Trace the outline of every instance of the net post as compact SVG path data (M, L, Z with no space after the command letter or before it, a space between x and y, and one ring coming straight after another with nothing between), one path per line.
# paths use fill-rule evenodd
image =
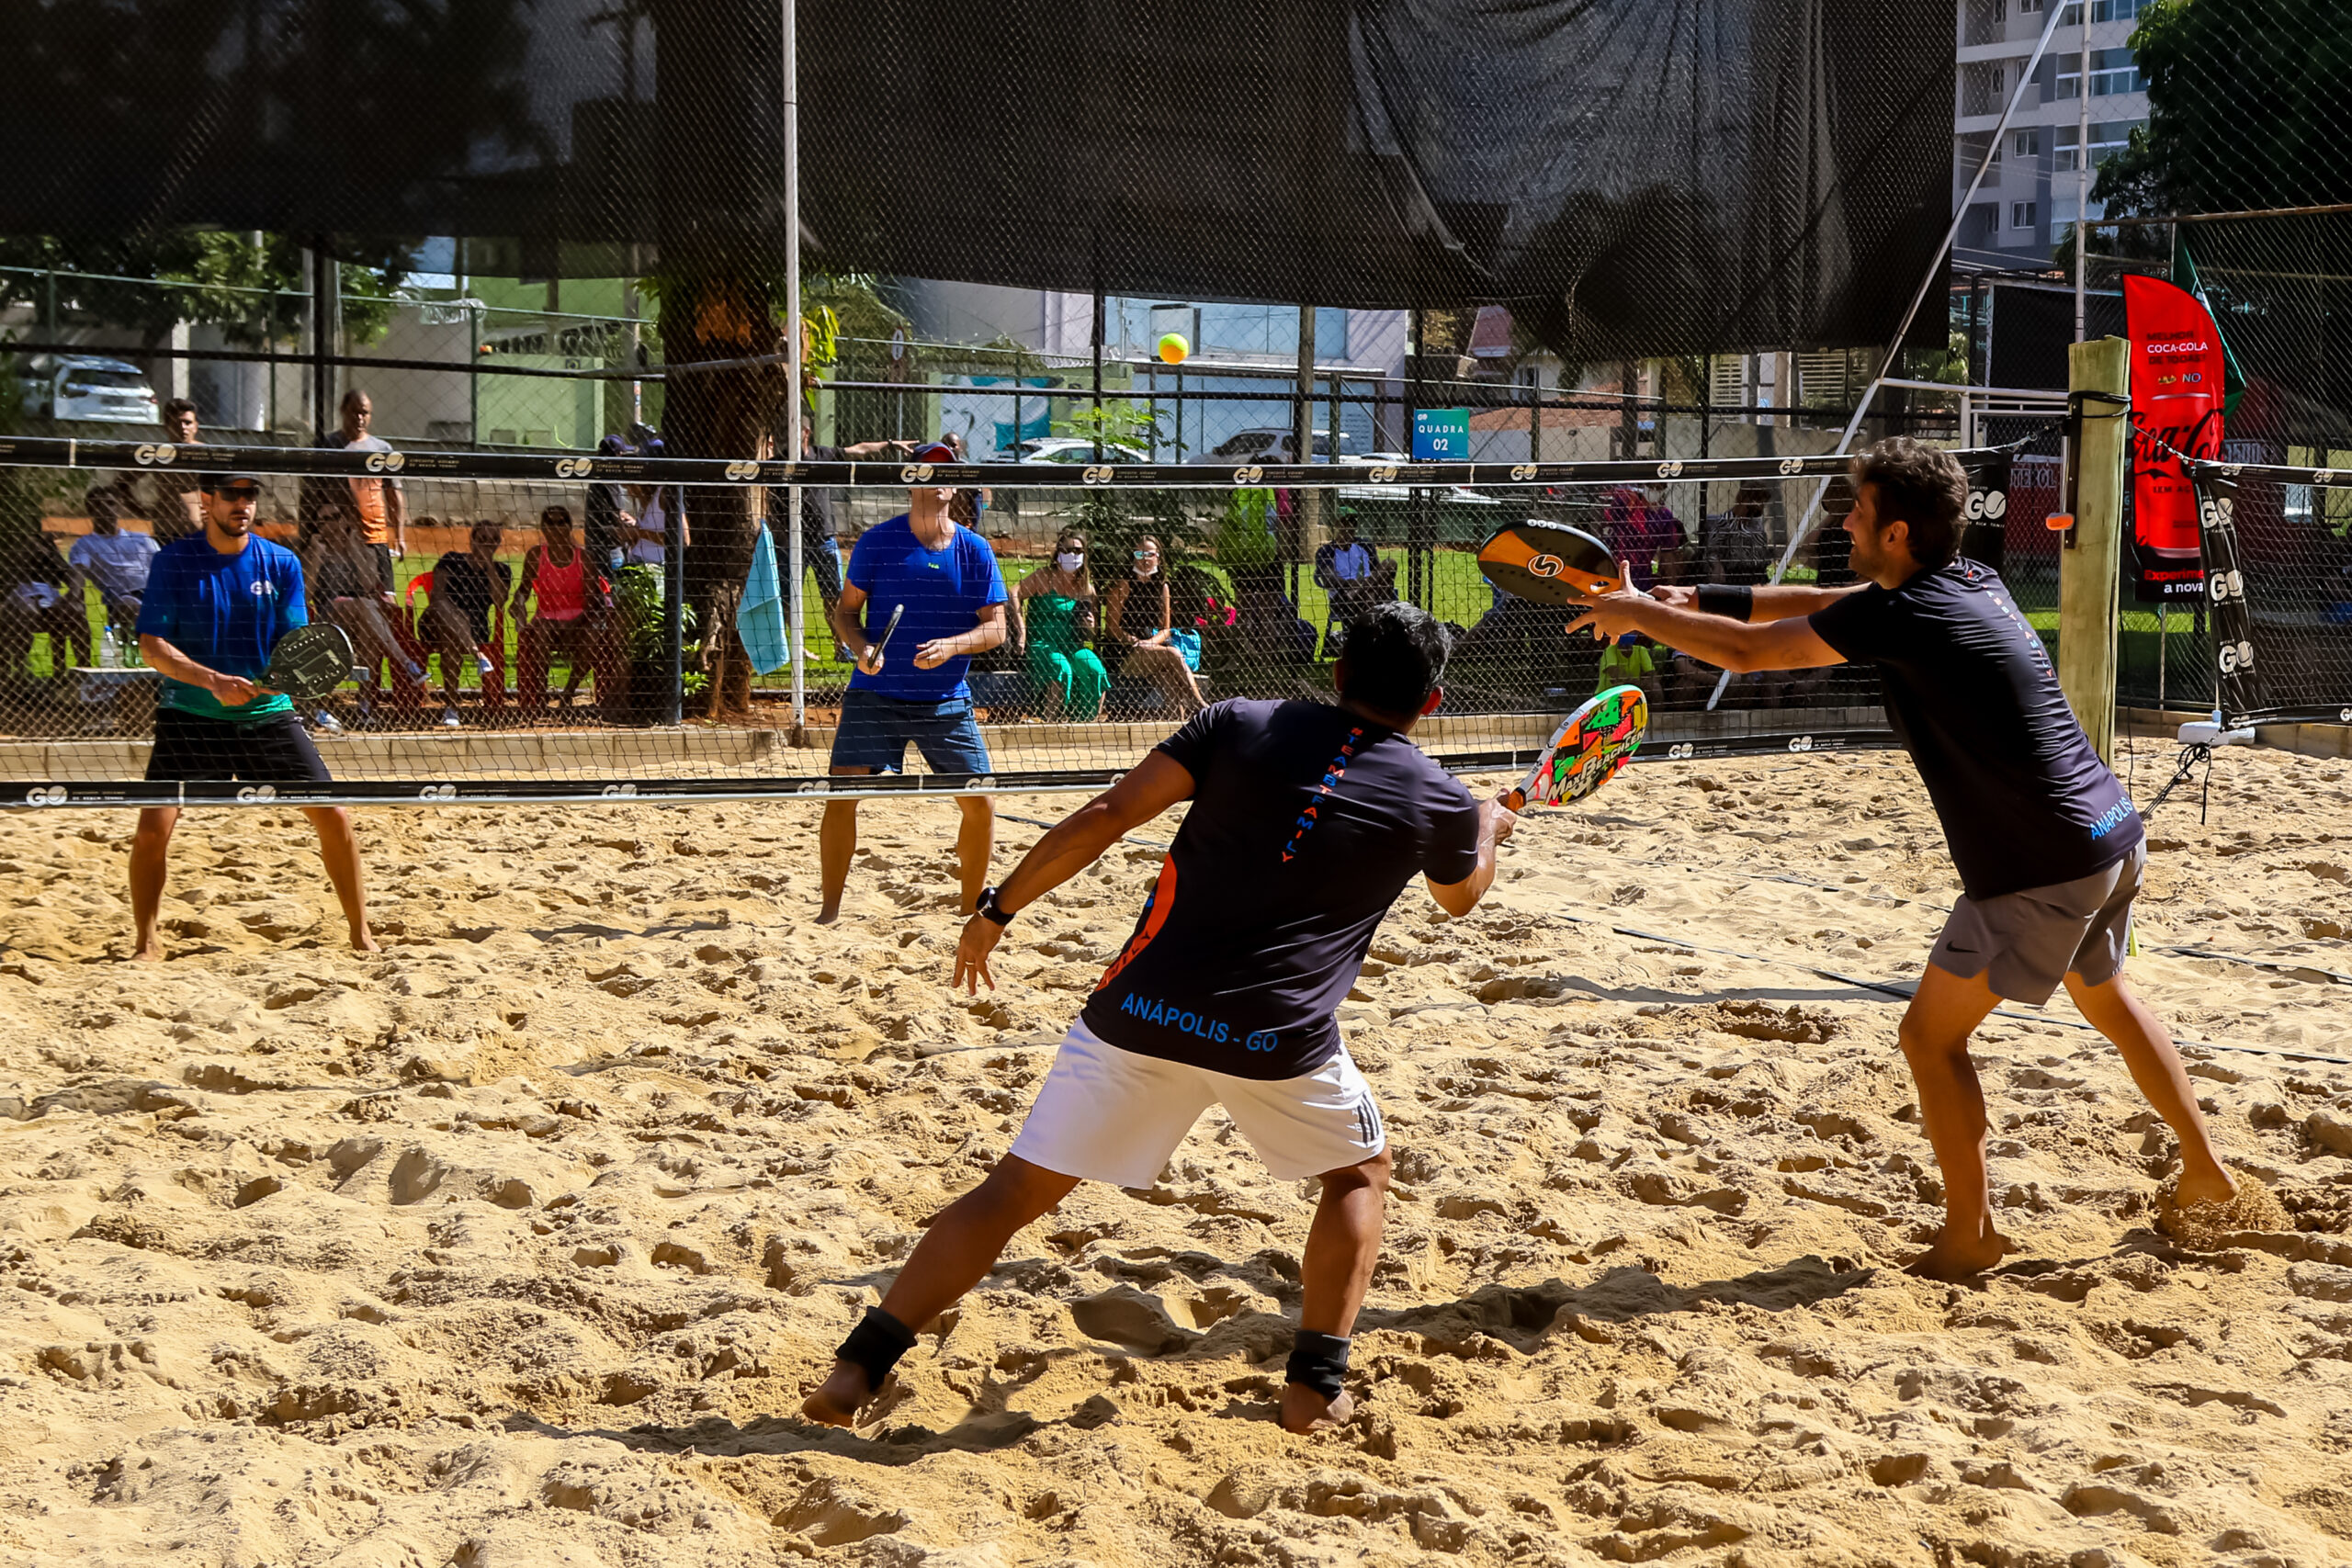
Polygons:
M2115 729L2117 587L2120 551L2127 424L2123 412L2129 369L2129 345L2124 339L2111 337L2068 346L2070 390L2085 402L2101 406L2083 408L2078 443L2076 525L2060 558L2060 623L2057 664L2060 683L2076 717L2103 761L2112 761Z

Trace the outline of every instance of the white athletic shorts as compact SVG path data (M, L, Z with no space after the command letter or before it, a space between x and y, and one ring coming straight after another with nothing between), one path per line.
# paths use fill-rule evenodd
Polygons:
M1064 1175L1134 1189L1149 1189L1204 1110L1221 1103L1273 1177L1288 1181L1354 1166L1383 1152L1385 1131L1368 1085L1343 1047L1314 1073L1275 1081L1239 1077L1120 1049L1099 1039L1081 1021L1073 1023L1010 1153L1026 1161Z

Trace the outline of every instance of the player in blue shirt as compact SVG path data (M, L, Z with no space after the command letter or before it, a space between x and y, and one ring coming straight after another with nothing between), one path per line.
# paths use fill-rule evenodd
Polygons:
M956 524L949 513L955 488L926 486L910 490L910 511L865 532L854 547L842 592L828 615L835 634L857 659L836 732L829 771L837 776L899 771L910 742L935 773L980 776L992 771L966 678L973 656L1002 644L1006 636L1006 589L993 552L983 536ZM820 827L820 924L836 919L856 840L856 801L828 801ZM963 816L957 839L961 910L970 912L985 882L992 845L993 808L987 795L957 796ZM934 443L913 453L910 466L957 462L952 447ZM887 652L876 644L894 613L904 607Z
M261 490L257 475L216 472L202 479L204 531L164 547L153 558L137 624L141 656L164 677L146 778L151 781L229 780L267 784L324 782L331 776L286 695L260 685L277 639L308 621L299 557L251 531ZM149 807L140 813L130 865L137 961L164 958L156 928L177 807ZM379 951L368 924L361 864L349 812L342 807L303 807L320 836L322 858L343 909L356 951Z
M1850 470L1856 502L1845 524L1859 583L1837 588L1715 585L1599 595L1571 631L1590 626L1611 637L1634 630L1728 671L1750 671L1868 663L1880 671L1890 724L1911 755L1939 819L1964 890L1930 954L1897 1035L1917 1084L1922 1120L1942 1173L1947 1217L1940 1235L1910 1269L1931 1278L1960 1279L1992 1268L2009 1247L1990 1216L1985 1105L1967 1042L2001 999L2043 1005L2062 983L2084 1017L2117 1046L2136 1083L2178 1137L2184 1165L2171 1201L2184 1207L2276 1203L2253 1182L2242 1191L2215 1153L2183 1064L2164 1024L2131 991L2122 976L2132 905L2148 856L2137 810L2076 722L2042 645L1995 571L1957 553L1968 478L1952 456L1908 437L1893 437L1857 456Z

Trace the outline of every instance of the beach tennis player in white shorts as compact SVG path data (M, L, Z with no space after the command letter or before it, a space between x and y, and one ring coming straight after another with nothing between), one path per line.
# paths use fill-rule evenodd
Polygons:
M1303 1254L1301 1325L1288 1365L1281 1421L1295 1432L1346 1419L1352 1404L1343 1386L1350 1336L1376 1258L1390 1160L1380 1114L1333 1019L1385 913L1417 874L1448 912L1466 915L1492 884L1496 848L1516 820L1498 802L1478 803L1408 739L1417 720L1437 705L1446 651L1445 629L1421 609L1390 602L1351 623L1337 673L1340 703L1227 701L1197 714L1112 788L1045 835L1001 886L987 890L958 946L954 982L976 988L1008 921L1093 862L1125 832L1182 801L1193 802L1134 931L1064 1042L1014 1145L981 1185L938 1215L883 1300L853 1331L830 1375L803 1405L810 1419L850 1426L926 1324L984 1278L1014 1234L1052 1209L1083 1179L1148 1189L1204 1110L1220 1104L1277 1179L1321 1178L1322 1195Z
M1968 1043L1973 1030L2003 999L2041 1006L2063 983L2084 1017L2118 1047L2138 1087L2179 1138L2182 1162L2174 1198L2184 1208L2233 1201L2236 1184L2214 1151L2183 1064L2165 1027L2122 978L2131 912L2147 859L2142 822L2127 794L2077 724L2043 647L1996 571L1957 553L1968 478L1951 455L1907 437L1892 437L1858 455L1849 470L1857 502L1845 525L1858 583L1847 586L1697 587L1600 595L1571 632L1591 625L1611 637L1633 629L1734 672L1869 663L1880 671L1889 721L1924 781L1964 889L1930 955L1898 1032L1945 1187L1946 1218L1939 1238L1910 1268L1931 1278L1958 1279L1992 1268L2009 1247L1990 1217L1985 1106Z

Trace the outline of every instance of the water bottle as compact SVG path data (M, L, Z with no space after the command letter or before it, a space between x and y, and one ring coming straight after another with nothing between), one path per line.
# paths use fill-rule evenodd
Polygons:
M113 627L109 625L103 629L98 646L98 666L105 669L118 669L122 667L121 648Z

